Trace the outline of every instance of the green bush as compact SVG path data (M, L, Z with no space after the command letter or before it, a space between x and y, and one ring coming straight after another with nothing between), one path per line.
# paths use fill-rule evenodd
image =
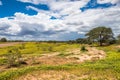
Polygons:
M81 51L87 51L86 47L84 46L82 46L81 49Z
M8 50L7 56L6 59L7 57L8 67L18 66L22 61L21 57L22 58L20 51L16 48L15 48L11 50Z
M23 42L19 48L21 49L25 49L25 44Z
M48 49L48 51L53 51L53 47L51 46L49 46Z
M117 52L120 52L120 49L118 49Z

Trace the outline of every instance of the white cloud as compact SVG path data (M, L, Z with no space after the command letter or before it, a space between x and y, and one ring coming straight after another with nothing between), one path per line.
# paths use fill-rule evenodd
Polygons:
M0 19L0 23L1 25L0 25L0 28L2 28L2 30L0 32L0 34L6 34L7 36L9 33L10 35L17 35L18 32L20 32L20 28L19 25L14 23L14 20L8 20L7 18ZM2 31L2 32L1 32Z
M120 0L97 0L97 2L101 4L105 3L109 3L116 4L119 2L120 2Z
M32 9L38 12L38 14L36 15L32 15L32 16L22 13L15 13L14 16L10 17L2 18L0 20L0 28L2 28L2 30L0 30L0 34L2 35L11 36L9 35L13 36L9 38L17 39L21 39L26 38L24 39L47 40L53 39L56 40L64 40L68 39L67 36L68 34L69 39L74 39L74 38L79 36L79 34L84 34L91 29L98 26L106 26L111 27L116 35L120 33L119 30L120 32L120 8L119 6L115 6L103 9L97 8L99 9L89 9L83 12L80 11L80 8L84 6L90 0L77 0L73 2L69 1L70 0L61 1L57 2L54 0L50 3L48 2L51 0L22 0L25 2L29 2L33 3L38 4L43 1L45 3L49 5L50 9L49 11L44 11L32 6L28 6L25 8L30 9ZM52 16L53 16L57 18L57 19L52 20L51 17ZM34 2L35 1L37 2Z
M56 16L54 17L60 18L62 16L68 15L76 13L80 13L81 12L80 9L81 8L86 5L89 1L90 0L74 0L74 3L72 0L72 2L69 0L56 0L58 1L54 0L38 0L38 4L43 2L44 1L49 4L46 4L49 6L50 10L51 11L44 11L32 6L28 6L26 7L28 10L31 9L36 11L40 13L44 13L51 16ZM35 0L33 0L30 2L35 4L34 1Z
M71 0L16 0L19 1L27 3L38 4L42 3L40 4L48 4L56 2L71 2ZM73 0L76 1L85 1L85 2L89 0Z
M61 26L65 26L64 25L61 20L54 20L56 21L50 20L50 16L42 13L38 13L37 15L31 16L21 13L15 13L15 16L13 17L5 18L1 18L0 21L0 25L1 23L0 28L1 26L2 30L0 30L0 34L3 35L5 35L9 37L10 35L14 37L16 36L16 37L20 37L22 38L26 36L28 37L26 39L31 39L33 38L29 38L29 36L32 37L34 38L32 39L40 38L39 39L43 38L44 39L55 36L57 37L56 35L60 34L61 32L65 32L64 29L65 28ZM21 38L17 38L19 39Z
M22 2L36 4L36 5L41 4L47 4L45 5L49 6L50 10L54 12L61 12L61 14L65 14L64 13L66 14L74 12L76 10L77 10L82 7L88 3L88 1L91 1L89 0L73 0L75 1L67 0L18 0L16 1L21 1ZM39 10L31 6L28 6L27 9L29 9L30 8L36 10L37 11Z
M27 3L32 3L36 4L36 2L32 0L16 0L19 1ZM39 0L35 0L37 1Z
M2 5L2 1L0 0L0 5Z

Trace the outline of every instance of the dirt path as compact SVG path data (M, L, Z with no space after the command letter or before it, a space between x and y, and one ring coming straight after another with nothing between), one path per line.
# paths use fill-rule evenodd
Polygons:
M13 46L17 44L20 44L24 42L5 42L7 43L2 43L0 44L0 48L4 47Z
M104 59L106 55L104 51L96 49L97 48L91 47L93 48L89 47L87 48L88 52L84 53L86 54L79 55L79 59L78 62L83 62L89 60L96 61L94 60Z
M55 65L60 65L70 63L76 62L74 63L79 63L91 60L91 61L95 61L100 59L104 59L106 55L104 51L96 49L95 47L87 47L87 50L89 50L84 52L80 51L80 48L73 49L67 50L67 51L63 53L57 52L44 54L40 57L37 57L37 56L33 58L29 58L27 61L28 64L30 65L37 64L35 63L40 64Z
M116 47L116 48L120 48L120 45L119 45L117 46Z

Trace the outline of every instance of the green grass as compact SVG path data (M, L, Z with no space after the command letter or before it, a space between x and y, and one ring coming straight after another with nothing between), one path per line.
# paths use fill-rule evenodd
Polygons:
M23 47L23 49L21 48L23 45L21 44L22 45L17 45L10 47L8 47L0 48L0 56L5 55L9 49L15 48L19 48L19 50L20 50L22 54L40 54L52 52L59 52L67 50L65 49L74 48L78 48L79 46L79 44L74 44L70 45L72 44L62 43L41 43L31 42L27 42L29 43L24 43L24 49Z
M24 75L33 71L44 70L68 70L69 68L69 66L51 66L44 65L40 66L32 66L34 67L30 66L32 67L27 67L19 69L14 69L16 70L12 69L14 70L9 70L5 72L2 72L0 75L0 80L13 80L18 77L22 75Z
M96 63L92 62L88 62L81 64L70 64L55 66L42 65L36 66L27 67L14 70L10 70L2 73L0 75L0 80L13 80L18 77L24 75L28 73L30 73L34 71L43 70L58 70L56 71L61 70L65 70L67 71L76 70L80 71L80 74L78 73L80 75L86 74L91 75L90 79L91 78L92 80L92 76L99 75L104 76L105 76L105 78L109 77L111 75L115 76L116 79L120 79L120 75L119 70L120 72L119 66L114 67L114 65L112 65L107 62L107 63L102 60L103 61L94 62Z
M3 65L7 64L7 60L4 58L0 58L0 66Z

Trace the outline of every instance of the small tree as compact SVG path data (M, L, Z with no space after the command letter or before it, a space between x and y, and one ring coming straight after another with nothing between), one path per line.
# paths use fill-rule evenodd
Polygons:
M1 38L0 41L3 42L7 42L7 39L5 38Z
M120 34L117 36L118 40L120 40Z
M13 50L9 50L7 54L8 66L10 67L14 65L15 63L15 56L12 51Z
M120 43L120 33L117 37L117 42Z
M18 66L22 61L22 57L20 51L16 48L15 48L11 50L8 50L7 56L8 64L9 67L16 66Z

